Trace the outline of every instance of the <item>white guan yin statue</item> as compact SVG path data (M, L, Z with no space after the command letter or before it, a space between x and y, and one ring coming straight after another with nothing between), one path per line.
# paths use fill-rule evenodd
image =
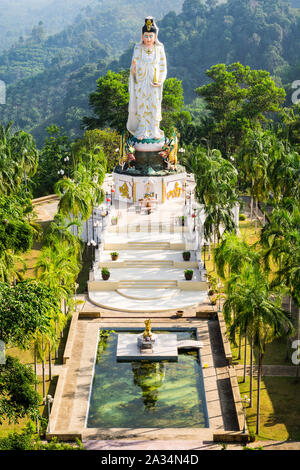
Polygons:
M130 72L129 87L129 112L127 124L127 129L135 141L134 145L136 149L153 151L161 149L165 140L164 133L160 128L160 122L162 118L161 109L163 85L167 74L167 66L165 53L163 44L158 41L158 28L155 23L154 18L148 16L145 20L145 24L142 29L142 38L140 43L136 44L134 49Z

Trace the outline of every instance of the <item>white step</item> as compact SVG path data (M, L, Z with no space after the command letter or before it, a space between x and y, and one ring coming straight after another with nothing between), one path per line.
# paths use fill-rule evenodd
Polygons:
M159 299L166 299L174 297L180 293L180 289L168 289L160 288L144 289L138 286L137 288L117 289L116 288L116 292L128 299L132 299L140 301L143 301Z
M137 267L135 268L144 267L170 267L174 266L174 262L171 260L125 260L123 264L127 267Z
M167 288L165 289L173 288L177 288L177 281L175 280L168 281L160 280L122 280L120 281L119 282L119 287L120 289L127 288L131 288L131 287L143 289L146 288L150 289L155 288Z

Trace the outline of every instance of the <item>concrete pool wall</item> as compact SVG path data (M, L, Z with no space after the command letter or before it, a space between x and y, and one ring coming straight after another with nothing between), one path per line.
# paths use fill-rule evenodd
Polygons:
M130 439L140 437L148 439L210 439L217 434L223 434L229 431L234 433L241 431L237 420L235 404L232 393L223 393L224 384L229 381L228 367L218 367L215 354L211 344L210 328L214 322L207 319L187 318L178 319L162 318L152 318L152 328L189 328L196 328L198 339L202 341L201 357L203 368L203 379L206 397L209 428L177 428L153 429L143 428L139 429L119 428L106 429L85 427L91 383L92 383L95 354L97 348L99 328L109 329L118 328L130 329L135 328L144 328L144 320L140 318L115 318L76 319L76 323L73 327L73 333L70 357L66 365L62 367L55 394L54 404L51 413L51 432L48 432L47 437L56 436L61 439L69 440L77 437L81 439L99 438L104 439Z

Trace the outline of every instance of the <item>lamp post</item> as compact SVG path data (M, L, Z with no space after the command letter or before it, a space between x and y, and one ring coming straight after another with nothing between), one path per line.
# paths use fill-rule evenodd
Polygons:
M48 430L49 434L51 432L50 417L51 405L53 401L53 397L51 395L47 395L47 402L48 418Z
M244 435L246 432L246 404L249 403L250 400L247 395L244 395L243 402L244 418L244 422L243 431L242 431Z
M195 233L196 227L196 216L197 208L194 207L193 209L193 213L194 212L192 217L194 218L194 225L193 230Z
M67 174L69 178L69 167L68 163L70 159L68 155L64 158L64 161L67 165Z
M115 188L114 190L112 186L111 188L111 206L113 203L113 195L115 192Z
M92 239L90 243L90 245L92 248L92 267L93 265L95 254L95 252L96 242Z
M205 270L206 268L206 261L205 263L206 259L205 261L206 251L206 243L203 244L204 259L204 265L203 266Z

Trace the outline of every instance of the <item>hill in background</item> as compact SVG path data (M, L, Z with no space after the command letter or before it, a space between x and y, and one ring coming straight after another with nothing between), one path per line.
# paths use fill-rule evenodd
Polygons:
M6 74L9 84L7 92L7 105L0 106L1 118L5 123L11 118L19 128L32 132L41 146L45 135L45 127L53 123L63 127L72 138L82 135L81 120L84 115L89 115L89 94L96 89L96 80L109 69L117 71L129 67L134 43L140 38L140 31L144 16L148 15L148 2L139 0L105 1L105 7L98 4L92 8L85 8L74 22L58 34L37 38L29 38L19 51L19 56L14 56L18 49L11 49L8 55L0 56L0 74ZM168 11L158 23L160 29L159 38L165 45L168 62L168 76L180 78L183 82L186 103L192 103L195 97L194 90L207 82L206 70L217 63L231 63L238 61L253 68L268 70L280 85L285 85L288 89L292 81L300 78L300 62L296 60L300 55L300 18L296 10L292 9L287 1L273 0L229 0L225 3L210 1L205 4L200 0L185 0L180 12L181 2L165 0L164 7ZM151 3L151 14L160 18L160 2L156 0ZM18 71L23 78L18 80L14 75ZM35 67L36 73L32 76Z

